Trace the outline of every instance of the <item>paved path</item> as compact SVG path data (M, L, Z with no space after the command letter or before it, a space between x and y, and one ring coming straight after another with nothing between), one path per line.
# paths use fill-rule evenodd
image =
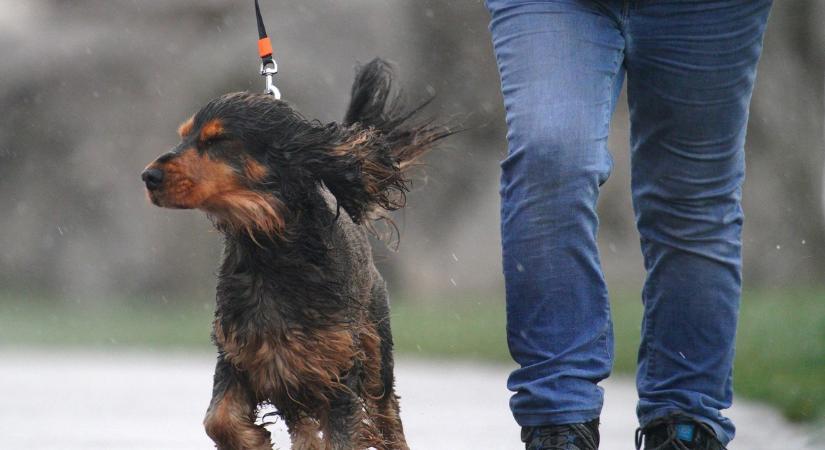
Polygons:
M25 352L0 349L0 450L201 450L213 448L200 425L211 392L212 356L208 354L130 353L122 354L75 352L59 353ZM518 431L507 409L508 393L504 387L507 368L466 363L402 360L397 363L399 392L402 397L402 414L410 446L416 450L519 450ZM730 449L751 450L824 449L807 442L813 439L786 423L768 408L740 401L729 413L739 425L739 436ZM631 380L619 378L605 384L607 395L602 427L603 450L627 450L633 448L635 391ZM286 449L288 441L282 427L275 424L273 432L277 448Z

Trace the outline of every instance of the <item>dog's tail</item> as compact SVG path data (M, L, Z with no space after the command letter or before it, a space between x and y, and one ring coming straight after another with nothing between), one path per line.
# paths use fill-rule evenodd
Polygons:
M435 142L448 136L454 132L444 126L436 125L431 121L419 121L415 124L415 115L432 101L433 97L412 108L404 108L400 93L394 93L392 88L393 72L389 63L379 58L376 58L367 64L358 68L351 92L351 100L343 122L347 126L358 124L366 128L372 128L379 131L389 145L392 157L398 165L402 172L414 164L425 153L432 148Z
M372 213L378 208L389 212L403 207L409 186L408 171L438 141L452 134L451 130L430 120L416 120L415 116L431 99L414 108L404 108L400 95L392 91L392 70L387 62L377 58L358 69L352 89L352 98L343 122L345 132L344 141L334 149L334 155L342 158L325 166L323 180L356 223L364 218L375 217Z

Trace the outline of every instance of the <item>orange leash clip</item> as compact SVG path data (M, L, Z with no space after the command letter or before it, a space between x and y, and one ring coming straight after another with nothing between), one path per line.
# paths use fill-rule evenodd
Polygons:
M265 77L266 86L264 92L273 96L276 100L280 100L281 96L280 92L274 84L274 75L278 73L278 68L273 56L273 52L270 38L267 35L261 14L258 0L255 0L255 8L259 38L258 43L259 56L261 57L260 75Z

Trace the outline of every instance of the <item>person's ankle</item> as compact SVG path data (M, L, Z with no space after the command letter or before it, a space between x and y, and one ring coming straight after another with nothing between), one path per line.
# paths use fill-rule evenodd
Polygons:
M521 439L525 444L526 450L546 450L563 448L567 450L597 450L599 445L599 419L597 418L588 422L575 424L550 425L534 427L522 427Z
M726 448L709 425L687 414L676 412L660 418L653 420L636 430L636 450L655 449L669 450L673 449L722 450Z

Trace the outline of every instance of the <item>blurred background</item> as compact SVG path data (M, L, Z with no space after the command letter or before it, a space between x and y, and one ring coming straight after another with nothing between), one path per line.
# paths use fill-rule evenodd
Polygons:
M127 349L207 351L215 273L222 242L201 212L161 210L148 204L139 175L148 162L177 143L176 126L212 97L234 90L261 90L252 2L221 0L33 0L0 2L0 346L19 348ZM380 56L396 62L399 84L412 101L437 94L428 114L462 123L467 129L428 159L405 208L395 216L402 234L397 253L378 242L373 247L394 298L394 320L399 349L405 355L507 361L498 226L498 163L507 151L498 76L487 29L488 14L480 0L261 1L280 71L276 81L285 99L311 119L339 121L346 107L355 64ZM813 421L822 416L825 399L825 240L823 112L825 105L825 2L815 0L775 1L751 109L747 149L748 178L744 190L745 293L738 341L737 393L771 403L793 421ZM614 117L610 143L616 166L600 197L600 250L615 309L618 372L633 374L641 308L638 294L644 276L629 194L627 110L623 99Z

